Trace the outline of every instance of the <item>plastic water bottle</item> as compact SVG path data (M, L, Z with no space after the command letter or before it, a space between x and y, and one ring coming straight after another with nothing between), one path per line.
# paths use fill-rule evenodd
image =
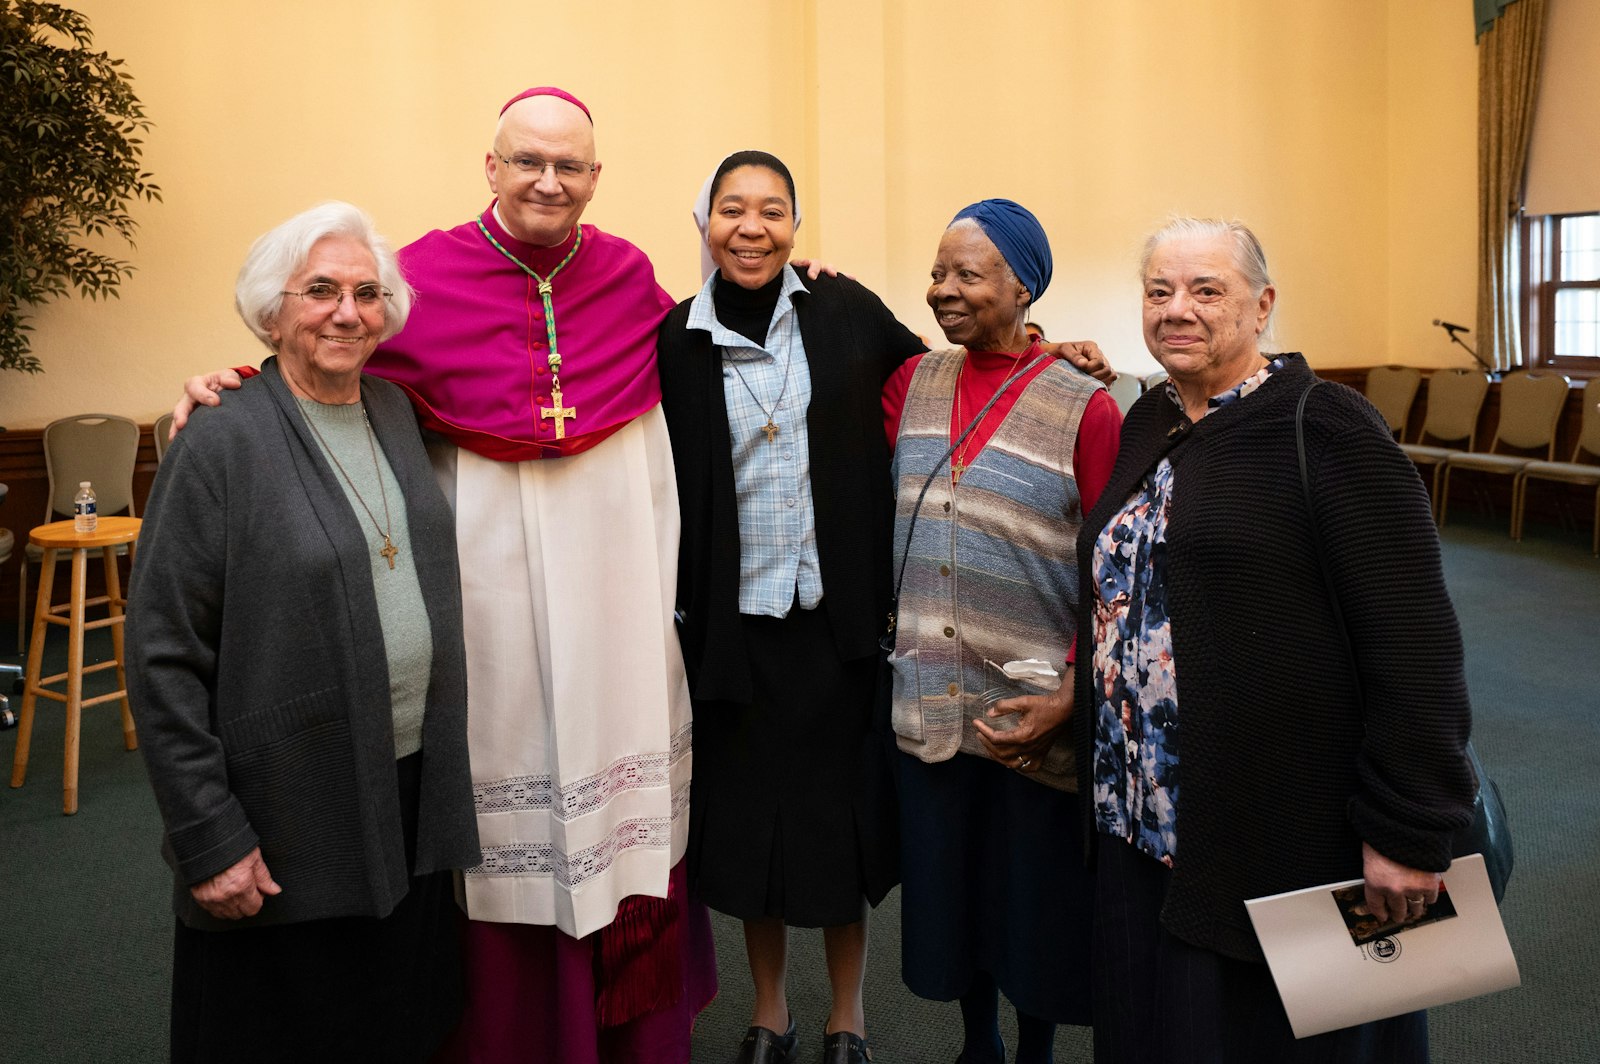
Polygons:
M76 532L81 533L95 532L97 525L97 503L96 496L89 481L81 482L78 491L74 498L74 527Z

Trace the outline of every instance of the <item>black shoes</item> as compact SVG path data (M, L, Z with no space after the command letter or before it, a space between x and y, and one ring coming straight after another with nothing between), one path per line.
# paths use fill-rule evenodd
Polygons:
M872 1058L867 1042L862 1038L846 1030L824 1036L822 1060L824 1064L871 1064Z
M782 1036L766 1027L750 1026L742 1042L733 1064L795 1064L798 1046L798 1037L792 1017L787 1030Z
M798 1056L798 1037L792 1016L787 1031L781 1035L765 1027L752 1026L748 1029L733 1064L795 1064ZM843 1031L823 1036L822 1064L871 1064L872 1056L866 1040L852 1033Z

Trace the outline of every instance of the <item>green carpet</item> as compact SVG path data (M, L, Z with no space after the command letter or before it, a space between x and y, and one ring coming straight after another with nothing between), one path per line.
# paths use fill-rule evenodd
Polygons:
M1465 636L1479 750L1506 795L1516 836L1518 865L1503 912L1524 979L1522 988L1432 1011L1434 1059L1442 1064L1586 1064L1600 1060L1600 994L1593 974L1600 966L1600 675L1600 564L1588 552L1587 528L1573 534L1534 526L1522 546L1508 541L1502 526L1468 519L1445 529L1446 567ZM124 752L115 707L96 706L84 714L79 815L60 813L62 729L60 708L46 704L35 731L28 783L21 790L0 789L0 1060L10 1064L45 1062L152 1062L166 1060L166 991L170 968L169 878L157 852L159 825L139 755ZM869 1030L878 1064L950 1062L960 1044L957 1007L915 999L899 981L898 894L873 914L867 993ZM738 924L716 921L722 990L696 1026L694 1061L725 1064L749 1020L750 997ZM815 1060L829 1003L818 932L800 931L792 937L789 997L803 1038L802 1061ZM1087 1032L1064 1029L1057 1038L1058 1062L1089 1061ZM0 764L9 768L17 733L0 731ZM45 667L59 669L65 637L52 642ZM0 624L0 647L14 647L12 630Z

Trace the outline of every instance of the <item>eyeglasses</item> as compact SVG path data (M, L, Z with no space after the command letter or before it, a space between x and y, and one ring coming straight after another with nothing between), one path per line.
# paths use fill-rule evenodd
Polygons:
M541 177L547 169L554 168L559 180L575 180L593 172L599 164L570 160L549 161L530 155L518 154L510 157L498 156L504 164L526 174L535 174Z
M373 307L391 298L394 294L390 289L375 283L366 283L347 290L329 282L315 282L298 291L282 291L279 295L294 295L312 302L325 304L342 302L346 293L350 294L359 307Z

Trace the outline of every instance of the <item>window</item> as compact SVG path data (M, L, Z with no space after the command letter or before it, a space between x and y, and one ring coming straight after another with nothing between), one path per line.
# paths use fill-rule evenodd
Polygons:
M1600 214L1524 216L1523 227L1526 286L1524 290L1524 337L1530 365L1546 366L1568 372L1600 374Z

